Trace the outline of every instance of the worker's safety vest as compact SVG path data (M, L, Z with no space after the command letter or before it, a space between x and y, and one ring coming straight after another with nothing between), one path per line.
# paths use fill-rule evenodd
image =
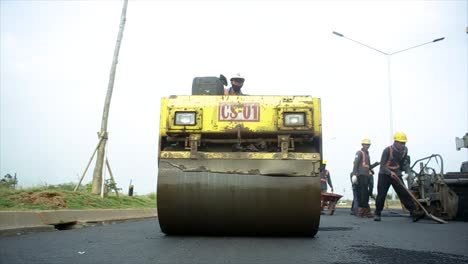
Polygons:
M329 176L329 171L327 170L323 170L325 171L320 172L320 178L321 176L320 180L321 182L325 182L326 183Z
M394 157L394 151L393 146L389 146L389 157L387 162L386 163L386 167L392 171L396 173L397 171L400 167L400 163L403 157L405 156L407 149L405 148L402 153L400 157Z
M365 152L361 150L360 151L362 154L362 167L367 168L369 168L369 162L371 162L367 160L367 156Z
M370 170L369 166L370 162L370 158L366 153L365 151L360 150L361 156L361 161L359 165L358 164L357 173L360 175L370 175Z

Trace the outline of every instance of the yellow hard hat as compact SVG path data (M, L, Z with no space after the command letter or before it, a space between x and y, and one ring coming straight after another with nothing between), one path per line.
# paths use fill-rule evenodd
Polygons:
M363 139L361 142L361 144L366 144L370 145L371 144L371 140L366 138L367 139Z
M394 140L398 142L401 142L406 143L407 141L407 137L405 133L401 132L396 132L394 135Z
M327 160L322 160L322 164L325 165L327 164Z

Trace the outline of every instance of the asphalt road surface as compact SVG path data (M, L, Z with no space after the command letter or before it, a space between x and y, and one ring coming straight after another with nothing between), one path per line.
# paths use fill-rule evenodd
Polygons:
M299 237L216 237L194 236L166 236L161 232L156 218L69 230L37 233L20 233L13 235L0 237L0 264L28 263L193 263L360 263L394 264L399 263L424 263L433 264L468 263L468 222L451 222L447 224L439 224L425 219L414 224L409 217L397 211L383 211L382 222L375 222L371 219L360 219L350 215L348 210L338 209L333 216L322 215L319 231L315 238Z

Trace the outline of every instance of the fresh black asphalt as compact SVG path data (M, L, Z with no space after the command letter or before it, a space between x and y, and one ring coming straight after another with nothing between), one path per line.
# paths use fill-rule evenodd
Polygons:
M29 263L165 263L335 263L341 264L364 263L394 264L399 263L432 263L436 264L449 263L468 263L468 222L451 222L447 224L438 224L426 219L413 223L409 217L398 211L384 211L382 222L376 222L371 219L362 219L349 215L349 210L338 209L333 216L322 215L319 231L315 238L301 237L216 237L194 236L166 236L161 232L156 218L59 231L34 233L22 233L0 237L0 264Z

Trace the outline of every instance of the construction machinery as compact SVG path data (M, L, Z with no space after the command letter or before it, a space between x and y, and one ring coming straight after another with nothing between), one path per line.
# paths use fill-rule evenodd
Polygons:
M458 209L457 213L456 218L461 220L468 221L468 160L461 163L460 172L447 172L444 176L444 180L447 185L456 193L459 199L458 204ZM460 150L463 148L468 148L468 132L461 138L456 137L456 149Z
M463 162L459 172L450 172L444 173L444 165L442 156L438 154L434 154L418 160L414 162L409 171L407 181L408 187L429 213L446 220L458 219L468 221L468 171L465 167L467 162ZM457 149L464 147L468 147L468 132L463 139L457 139ZM434 162L439 170L433 168Z
M210 89L200 89L192 87L192 91L207 91L196 95L162 97L161 106L160 130L158 160L159 170L157 191L158 215L161 231L168 235L261 235L314 236L317 232L320 219L320 184L319 169L322 158L322 143L320 99L309 96L226 96ZM193 83L208 83L198 80Z

